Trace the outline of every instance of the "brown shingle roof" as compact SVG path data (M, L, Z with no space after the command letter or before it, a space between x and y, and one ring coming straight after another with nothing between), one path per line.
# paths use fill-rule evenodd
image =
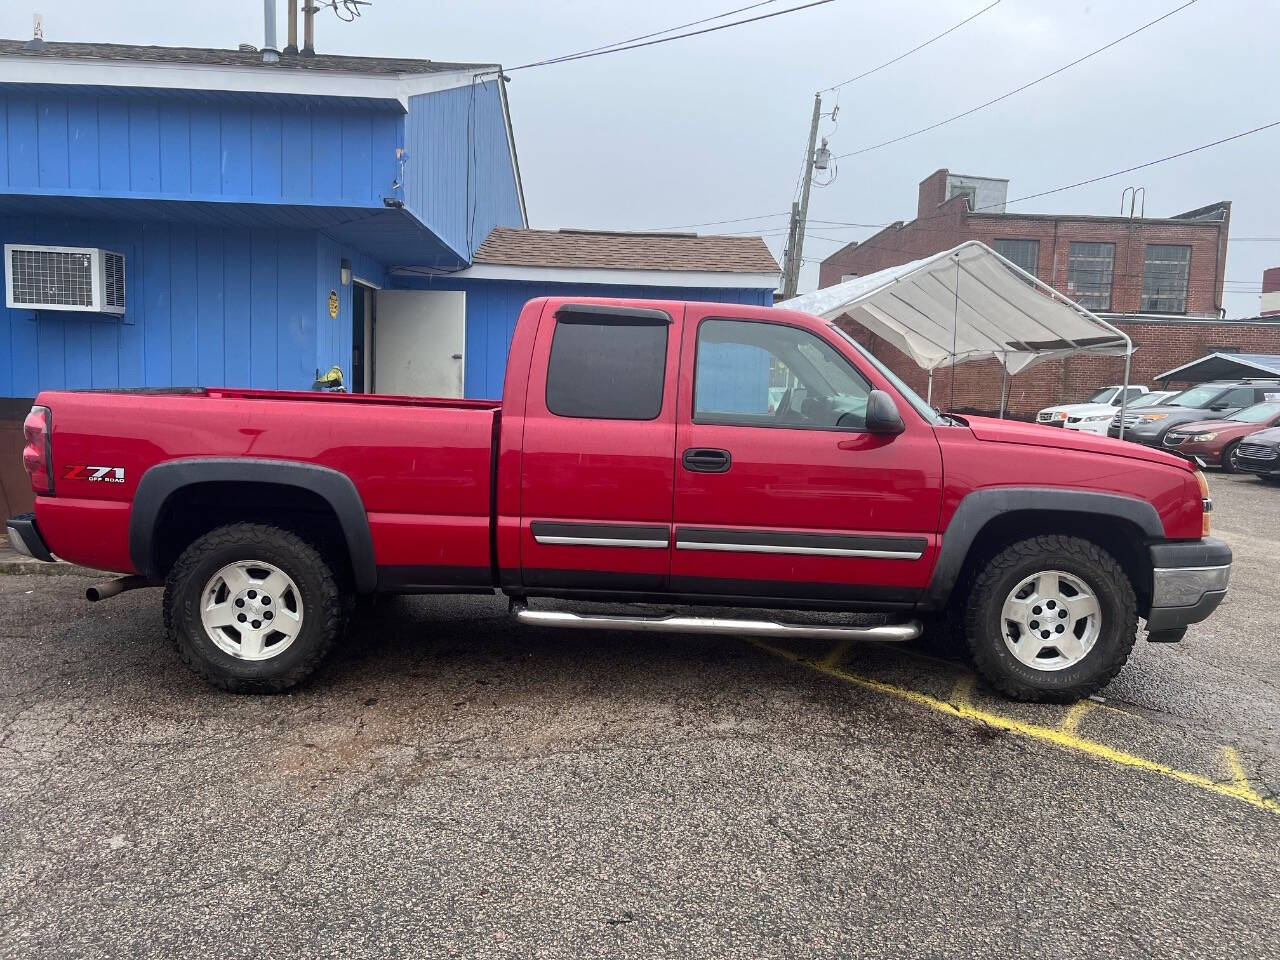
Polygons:
M751 273L779 273L779 265L761 238L750 236L699 236L694 234L621 232L576 230L542 230L499 227L494 229L475 253L474 262L480 264L544 267Z
M47 42L38 45L24 40L0 39L0 55L18 55L51 58L90 59L182 63L292 70L331 71L383 75L436 73L479 68L493 65L445 62L411 59L365 57L318 54L309 57L282 54L278 63L264 64L261 51L249 52L225 49L149 46L102 43Z

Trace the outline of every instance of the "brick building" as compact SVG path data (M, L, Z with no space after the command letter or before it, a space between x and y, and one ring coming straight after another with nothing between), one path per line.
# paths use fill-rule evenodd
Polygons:
M966 240L978 240L1125 331L1136 345L1131 381L1149 385L1153 376L1216 350L1270 353L1280 348L1280 317L1224 322L1222 300L1231 203L1218 202L1170 218L1006 213L1007 180L956 175L944 169L933 173L920 184L916 220L893 223L867 240L849 244L822 261L819 285L824 287L940 252ZM1009 413L1025 417L1052 403L1083 398L1097 386L1119 381L1123 362L1114 358L1078 357L1042 364L1009 379ZM954 408L991 413L999 408L1000 372L996 363L976 362L957 367ZM922 392L928 376L899 351L856 325L850 329L901 376ZM934 374L934 403L949 404L951 399L950 370Z

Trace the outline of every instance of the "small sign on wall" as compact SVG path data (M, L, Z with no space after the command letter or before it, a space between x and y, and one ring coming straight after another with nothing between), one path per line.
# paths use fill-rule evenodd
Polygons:
M328 304L330 318L337 318L339 310L339 299L337 291L332 289L329 293Z

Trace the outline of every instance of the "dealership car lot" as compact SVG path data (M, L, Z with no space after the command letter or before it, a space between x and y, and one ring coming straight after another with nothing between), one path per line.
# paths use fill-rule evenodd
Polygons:
M211 690L184 670L164 639L156 603L144 590L91 607L79 599L86 581L73 577L0 577L0 858L0 956L219 955L816 956L898 953L938 956L1186 955L1236 957L1274 954L1280 915L1280 590L1280 490L1250 477L1212 475L1216 530L1237 553L1231 593L1218 614L1175 647L1138 643L1129 667L1095 700L1074 708L1011 704L991 696L963 666L892 646L763 648L728 638L568 633L512 627L498 599L400 599L362 615L347 648L307 687L285 697L234 697Z

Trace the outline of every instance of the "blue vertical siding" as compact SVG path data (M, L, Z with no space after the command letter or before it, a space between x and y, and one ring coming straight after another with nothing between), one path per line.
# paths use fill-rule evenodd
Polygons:
M0 217L0 242L108 247L125 253L128 313L122 318L52 311L0 309L0 397L31 397L41 389L192 385L224 385L290 389L309 389L317 366L349 366L351 347L351 287L340 285L340 260L350 259L355 274L381 285L387 267L314 231L235 228L147 221L136 223ZM328 316L328 290L340 290L341 307L337 319Z
M320 332L316 339L314 368L325 374L336 363L347 377L351 376L353 320L352 297L354 282L344 287L341 282L341 261L346 258L351 264L353 277L358 277L378 287L385 286L387 266L320 233L316 238L314 249L316 269L314 273L314 298L320 323ZM330 291L337 292L339 300L339 310L336 318L330 318L328 308ZM307 371L309 376L314 376L314 369Z
M546 296L619 297L772 305L772 290L740 288L684 288L473 280L463 280L445 277L416 278L396 277L396 286L411 289L465 290L466 294L466 343L464 359L465 397L483 399L501 399L508 351L520 310L529 300Z
M382 207L398 171L397 148L403 145L405 117L396 109L371 111L312 104L283 106L235 101L164 98L138 93L125 98L75 88L64 94L38 94L12 89L0 93L0 192L248 202L332 204ZM447 133L457 141L464 127Z
M452 90L410 97L405 127L404 201L408 210L467 261L495 226L521 226L523 222L497 80L491 80Z

